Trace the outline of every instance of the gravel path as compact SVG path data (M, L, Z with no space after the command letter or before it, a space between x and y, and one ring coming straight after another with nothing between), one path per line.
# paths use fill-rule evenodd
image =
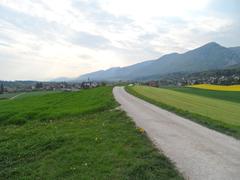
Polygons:
M155 106L131 95L126 92L123 87L116 87L112 90L117 101L121 104L121 108L133 119L138 126L144 128L150 138L161 151L175 163L180 172L182 172L186 179L197 180L240 180L240 141L228 136L207 128Z

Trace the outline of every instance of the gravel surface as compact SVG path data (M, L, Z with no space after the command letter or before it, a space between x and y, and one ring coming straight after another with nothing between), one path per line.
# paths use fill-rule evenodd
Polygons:
M158 148L169 158L176 164L176 166L186 179L199 180L240 180L240 141L228 136L202 126L158 107L131 95L126 92L123 87L116 87L112 90L117 101L121 104L121 108L134 120L137 126L144 128L149 137Z

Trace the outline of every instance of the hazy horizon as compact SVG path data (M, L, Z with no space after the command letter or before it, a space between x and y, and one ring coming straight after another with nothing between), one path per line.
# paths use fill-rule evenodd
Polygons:
M160 0L143 0L140 2L136 0L129 1L125 0L120 1L114 0L41 0L37 1L25 0L20 2L16 0L2 0L0 4L0 80L48 80L60 77L75 77L90 72L113 67L120 67L129 65L147 60L155 59L165 54L175 52L182 53L198 47L210 42L216 42L226 47L240 46L240 1L236 0L222 1L224 0L195 0L197 1L185 0L181 1L173 0L166 1Z

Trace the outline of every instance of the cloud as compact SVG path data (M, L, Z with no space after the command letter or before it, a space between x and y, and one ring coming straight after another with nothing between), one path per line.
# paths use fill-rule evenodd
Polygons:
M194 48L210 41L216 41L228 46L236 46L240 44L239 36L240 20L239 10L240 4L238 0L231 0L227 2L220 0L182 0L184 1L172 0L167 1L163 0L120 0L41 0L37 1L31 0L11 0L1 0L0 5L0 79L49 79L60 76L75 76L92 71L109 68L115 66L123 66L149 59L154 59L166 53L175 52L183 52L189 49Z
M75 44L78 45L89 48L106 48L110 45L110 41L102 36L92 34L84 32L78 32L76 33L75 33L70 37L70 41Z
M112 26L116 27L121 28L127 24L132 22L133 21L129 18L125 16L116 16L104 10L101 6L101 1L92 0L88 1L78 1L74 0L72 4L76 11L83 13L87 19L88 20L100 26L109 26L111 27Z

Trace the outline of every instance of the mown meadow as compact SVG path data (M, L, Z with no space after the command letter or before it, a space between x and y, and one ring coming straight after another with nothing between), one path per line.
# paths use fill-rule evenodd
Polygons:
M47 94L41 94L34 96L28 96L11 100L0 100L0 179L183 179L174 166L162 153L157 150L148 139L143 131L136 128L131 119L127 117L125 113L115 108L119 105L115 101L112 95L112 87L102 87L94 89L84 90L78 92L62 92Z
M127 87L127 91L149 102L180 115L184 117L188 118L208 127L219 131L233 136L240 139L240 101L239 103L240 96L240 92L231 92L219 91L205 90L189 88L156 88L144 86L135 86L131 87Z

